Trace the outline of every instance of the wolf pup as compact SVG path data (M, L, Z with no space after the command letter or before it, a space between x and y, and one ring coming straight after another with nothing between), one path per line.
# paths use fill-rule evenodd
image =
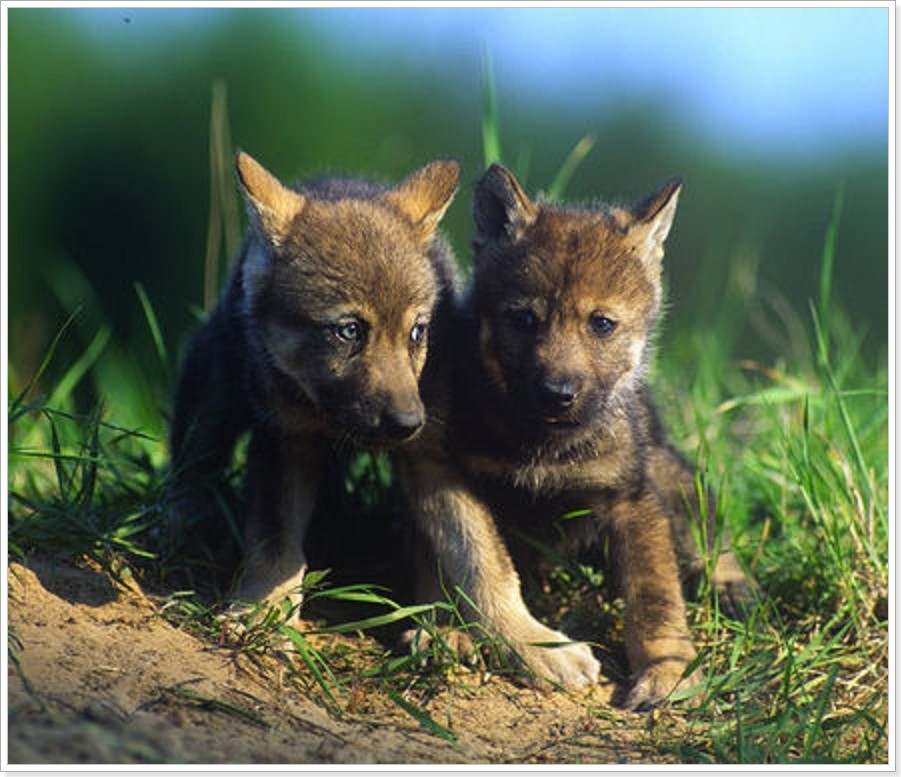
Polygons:
M238 436L250 429L245 490L244 571L236 592L237 599L278 601L289 595L294 602L306 568L304 540L327 453L334 443L390 448L415 438L427 420L417 384L426 360L430 321L437 306L448 304L458 285L455 260L436 229L457 188L459 168L455 161L436 161L419 169L393 189L360 179L327 178L289 189L246 153L237 154L236 170L252 222L235 269L214 312L195 336L184 361L175 396L171 441L176 512L183 521L200 523L198 534L212 546L228 529L216 512L213 489L231 464Z
M456 496L457 524L487 523L480 513L489 510L520 569L533 568L537 558L525 536L561 550L599 555L608 540L626 607L624 641L634 681L623 705L633 710L654 706L677 687L697 684L697 674L682 678L696 655L687 626L676 544L687 575L702 566L684 508L685 500L701 515L691 470L668 443L645 386L646 350L660 310L663 246L674 217L681 182L672 180L635 207L580 210L532 202L509 170L494 164L475 187L474 280L462 314L452 407L447 429L452 454L468 473ZM518 587L518 578L495 534L479 550L483 566L468 566L469 590L488 624L518 646L522 617L511 618L497 592ZM714 582L741 598L746 590L736 559L726 552L720 558Z

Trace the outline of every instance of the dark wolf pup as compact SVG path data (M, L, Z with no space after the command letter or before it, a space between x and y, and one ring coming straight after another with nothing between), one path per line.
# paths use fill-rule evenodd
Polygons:
M456 191L460 171L455 161L436 161L421 168L392 189L362 179L326 178L289 189L247 154L237 154L237 174L253 222L236 266L216 309L196 335L185 358L175 396L171 443L177 523L197 524L197 534L215 556L216 541L228 532L223 519L216 520L215 487L230 467L239 435L250 429L245 492L244 570L235 594L239 600L278 600L295 594L307 567L304 540L328 451L337 443L383 448L401 445L417 436L427 419L418 384L426 360L430 322L437 307L448 304L458 285L454 258L435 230Z
M623 706L637 710L658 703L677 687L695 685L699 675L683 676L696 655L687 626L679 566L680 557L686 577L703 567L684 506L687 501L694 516L702 515L691 469L669 444L645 386L647 348L660 310L663 245L673 221L681 183L672 180L635 207L586 210L532 202L511 172L496 164L483 175L475 191L474 278L458 330L459 343L452 406L447 429L452 455L467 474L455 493L458 524L485 522L483 511L492 515L519 569L534 569L540 560L525 536L565 552L582 552L597 563L607 542L626 606L624 639L633 682ZM498 592L518 587L518 577L494 535L477 554L483 562L465 569L473 597L487 624L520 649L523 617L498 603ZM744 578L732 554L720 555L714 582L740 600L748 593Z

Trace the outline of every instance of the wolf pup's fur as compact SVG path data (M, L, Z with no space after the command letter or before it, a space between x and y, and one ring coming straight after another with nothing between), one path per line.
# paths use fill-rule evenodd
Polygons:
M682 677L696 655L686 621L676 544L687 576L704 565L694 543L684 504L687 499L695 515L701 514L691 469L669 445L645 387L646 351L660 310L663 245L673 221L681 183L672 180L635 207L580 210L532 202L509 170L494 164L477 184L475 196L474 280L458 329L459 344L452 406L447 431L453 457L466 471L464 483L446 492L459 517L444 522L485 527L493 516L520 569L532 568L538 558L523 535L568 551L586 551L598 561L608 539L626 607L624 640L633 682L623 706L636 710L657 704L678 686L695 684L699 676ZM496 533L486 530L463 537L480 558L455 575L468 577L468 589L487 624L523 651L522 635L532 630L531 616L506 602L518 598L519 581ZM576 688L593 670L578 653L559 653L554 672L538 662L535 669ZM742 599L748 590L735 558L724 552L715 575L717 584ZM525 645L525 658L533 662L537 651Z
M201 523L200 535L212 544L228 530L221 518L217 521L212 489L231 464L238 436L250 429L245 492L244 570L235 595L242 600L279 600L288 595L295 601L306 567L304 539L325 460L334 443L389 448L416 438L427 419L418 384L426 359L430 321L436 308L449 302L458 285L455 261L436 229L456 190L460 171L455 161L437 161L423 167L392 189L362 179L327 178L289 189L246 153L237 154L237 174L253 222L238 262L216 310L195 336L184 362L176 391L171 436L176 510L182 521Z

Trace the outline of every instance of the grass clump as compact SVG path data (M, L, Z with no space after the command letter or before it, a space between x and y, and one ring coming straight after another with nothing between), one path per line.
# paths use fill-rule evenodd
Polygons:
M860 350L860 339L831 301L831 273L842 193L838 194L824 250L819 300L812 302L807 349L792 360L779 353L772 365L747 361L735 363L716 333L740 330L732 319L676 341L674 349L661 355L660 382L694 400L674 415L677 428L702 428L694 440L702 467L720 483L721 507L734 537L733 547L761 584L764 597L745 623L735 622L721 614L712 590L691 611L696 633L702 638L709 685L707 698L688 722L687 737L675 751L686 760L738 763L840 762L869 763L887 760L889 561L888 373L884 365L871 367ZM685 385L684 364L703 363L692 386ZM734 301L720 315L735 318ZM736 309L748 311L753 305L747 300Z

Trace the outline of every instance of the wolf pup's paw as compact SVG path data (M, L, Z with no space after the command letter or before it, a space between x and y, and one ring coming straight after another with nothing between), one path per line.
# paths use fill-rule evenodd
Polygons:
M245 614L259 608L253 603L266 603L271 606L282 608L288 623L299 621L304 592L303 586L306 569L305 564L286 572L276 566L275 571L252 568L246 572L233 597L234 602L229 611L233 615Z
M523 662L534 675L539 684L544 683L559 686L569 691L579 691L594 685L599 680L601 667L587 644L574 641L561 632L545 629L541 633L533 635L528 639L520 641L515 646L516 653Z
M666 661L647 668L637 679L622 705L624 709L637 712L646 712L658 706L677 690L685 690L700 685L703 680L701 673L697 670L683 679L685 665L679 661ZM681 703L686 706L696 706L700 701L700 695L696 694L687 698Z

